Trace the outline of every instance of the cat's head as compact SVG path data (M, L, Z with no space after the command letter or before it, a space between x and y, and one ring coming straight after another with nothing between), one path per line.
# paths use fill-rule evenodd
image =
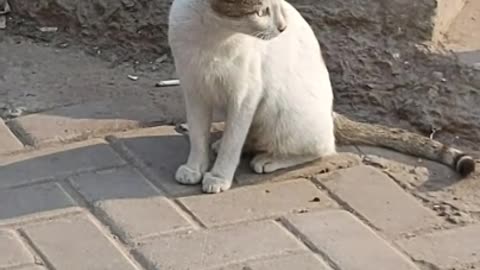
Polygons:
M283 6L283 0L209 0L213 14L219 18L223 27L226 27L233 31L238 32L259 38L265 40L269 40L276 37L286 30L287 26L287 22L286 13Z

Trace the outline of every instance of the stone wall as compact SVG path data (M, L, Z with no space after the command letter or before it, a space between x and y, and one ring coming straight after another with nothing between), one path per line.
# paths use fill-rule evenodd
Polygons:
M78 34L85 38L96 39L101 43L109 40L123 43L127 46L138 46L145 49L162 50L166 49L167 17L171 0L124 0L120 1L102 0L39 0L35 1L27 0L10 0L15 13L33 20L42 25L59 27L63 30L71 33ZM332 0L328 1L306 0L292 0L291 2L300 9L315 27L318 34L323 30L337 29L342 31L346 29L364 31L373 31L379 34L385 34L416 39L429 39L433 32L432 22L436 4L434 0L397 0L393 1L371 0Z

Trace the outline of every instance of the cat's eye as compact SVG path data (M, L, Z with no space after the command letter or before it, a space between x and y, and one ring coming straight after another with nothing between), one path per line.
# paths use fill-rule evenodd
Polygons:
M270 14L270 9L271 8L267 7L263 9L258 11L257 14L259 17L263 17L271 15Z

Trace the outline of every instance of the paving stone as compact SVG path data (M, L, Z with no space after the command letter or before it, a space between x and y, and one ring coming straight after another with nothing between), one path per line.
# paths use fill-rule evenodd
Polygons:
M177 168L187 160L189 148L188 138L176 132L174 127L163 126L165 127L150 128L131 132L122 133L115 136L119 145L144 166L144 169L148 171L153 181L165 190L172 195L179 195L201 193L201 189L199 185L195 186L187 186L179 184L173 179Z
M380 237L371 229L362 223L351 214L345 211L337 210L328 210L319 212L303 214L289 217L288 221L311 245L327 256L337 265L339 269L358 270L383 270L387 269L404 270L418 270L418 268L401 253L394 248Z
M92 140L92 141L77 143L56 148L50 148L37 151L9 157L0 157L0 188L8 187L56 177L60 177L79 172L121 165L126 163L102 140Z
M20 268L15 268L15 270L46 270L48 269L44 267L39 265L27 265L29 266L25 266Z
M427 160L422 160L417 157L407 155L386 149L374 147L365 147L359 147L364 153L369 154L368 158L368 162L380 168L404 188L417 196L429 201L431 205L440 204L448 204L460 211L465 212L480 212L480 195L477 191L480 187L480 181L477 181L480 175L479 172L469 177L462 179L461 176L449 167L439 163ZM477 161L477 166L480 166L480 161ZM443 216L444 219L449 217Z
M115 135L120 145L123 145L126 151L144 164L146 164L146 169L150 171L156 180L156 182L170 194L176 196L196 194L202 193L200 186L186 186L180 185L173 179L177 168L187 160L189 149L188 137L182 135L176 132L174 127L157 127L134 132L128 132ZM351 167L361 164L360 156L350 153L344 153L327 158L322 161L317 162L289 170L284 170L270 174L259 175L253 172L248 165L249 161L248 157L243 158L235 177L237 179L233 186L271 181L277 181L310 176L320 172L325 172L337 169ZM220 136L217 131L222 129L215 126L212 129L214 136ZM349 151L353 149L347 147L340 151Z
M23 149L23 145L15 136L5 124L3 120L0 117L0 154L4 154L13 152L18 151Z
M306 249L285 230L273 221L266 221L247 224L243 224L231 227L213 230L201 231L197 231L187 234L168 236L141 245L136 252L151 268L160 269L171 269L180 270L214 268L240 261L244 261L269 256L281 255Z
M24 264L33 263L33 256L29 253L25 247L20 241L20 239L11 232L5 231L0 230L0 269L16 266Z
M114 228L126 239L136 239L154 235L182 230L190 229L191 225L173 205L168 199L154 189L152 185L143 177L131 168L122 168L107 171L85 174L73 177L73 184L81 194L110 220Z
M228 192L223 193L213 196L207 196L203 195L184 197L179 200L206 226L215 226L238 222L263 218L272 217L296 211L307 210L330 207L336 207L335 203L312 183L305 179L300 179L291 181L262 184L249 186L233 189Z
M136 269L129 259L117 249L113 243L86 217L77 216L69 219L59 219L43 224L39 224L28 226L24 229L27 235L39 251L45 256L55 269L84 270L113 270Z
M296 269L307 270L327 270L331 269L326 263L317 258L313 255L308 253L300 253L302 254L284 255L280 257L270 258L252 262L246 262L239 264L221 267L214 270L292 270Z
M241 185L248 184L255 184L265 182L281 181L296 178L309 177L321 173L325 173L333 171L357 166L362 164L360 157L356 153L340 152L336 155L333 155L317 161L301 165L288 169L281 170L267 174L257 174L253 172L249 165L250 159L244 158L237 171L235 178L236 182ZM344 152L348 150L340 150Z
M389 169L389 173L398 176L398 180L402 181L402 183L408 186L412 184L416 186L424 185L425 188L437 189L457 182L461 178L458 174L448 166L430 160L420 159L417 157L409 155L383 148L367 146L360 146L359 148L362 153L368 155L372 155L380 157L386 160L373 159L373 162L379 165ZM409 166L403 169L407 172L412 170L412 168L416 168L413 172L417 176L422 176L417 179L402 180L402 175L399 175L399 170L395 168L396 166L391 161L397 162L399 164Z
M360 166L336 172L326 177L317 177L317 180L325 185L329 190L352 208L371 222L372 224L386 233L394 236L424 228L430 227L439 223L433 212L426 208L412 196L406 192L387 176L378 170L368 166Z
M435 42L439 42L446 43L445 36L449 31L452 27L452 23L454 23L456 18L461 15L461 12L464 7L467 0L437 0L436 9L433 19L433 26L432 40ZM472 25L473 28L473 22Z
M149 126L163 122L171 122L173 119L166 119L166 107L156 103L156 100L149 97L123 97L119 99L110 99L64 107L44 112L17 118L11 124L25 139L30 145L41 146L48 144L63 142L85 138L94 137L108 133Z
M478 22L480 19L480 4L478 1L456 0L465 2L465 6L454 19L447 32L443 41L445 48L454 52L460 61L480 71L480 31L478 31Z
M398 241L398 243L413 259L426 262L436 266L440 269L458 269L463 265L476 263L480 264L480 246L479 242L480 236L480 225L477 224L445 231L442 231L413 238Z
M21 220L39 217L55 215L64 212L73 211L72 207L76 206L76 204L70 196L56 183L47 183L45 184L29 186L13 189L9 189L0 191L0 224L5 223L17 222Z
M44 267L39 265L29 265L27 266L22 267L18 268L15 268L15 270L46 270L48 269Z

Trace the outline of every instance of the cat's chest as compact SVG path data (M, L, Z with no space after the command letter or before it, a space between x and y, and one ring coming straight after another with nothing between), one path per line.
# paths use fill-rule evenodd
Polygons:
M253 81L248 78L257 77L250 73L255 69L249 68L250 65L247 58L238 57L211 55L202 54L195 57L191 58L188 66L190 79L193 79L194 83L197 87L196 90L200 92L210 100L211 100L217 105L224 106L233 96L241 95L245 90L247 85Z
M199 52L190 59L190 73L207 85L216 85L228 82L232 82L247 75L249 71L247 67L248 66L246 57L237 55L227 54L223 55L218 53L212 54Z

